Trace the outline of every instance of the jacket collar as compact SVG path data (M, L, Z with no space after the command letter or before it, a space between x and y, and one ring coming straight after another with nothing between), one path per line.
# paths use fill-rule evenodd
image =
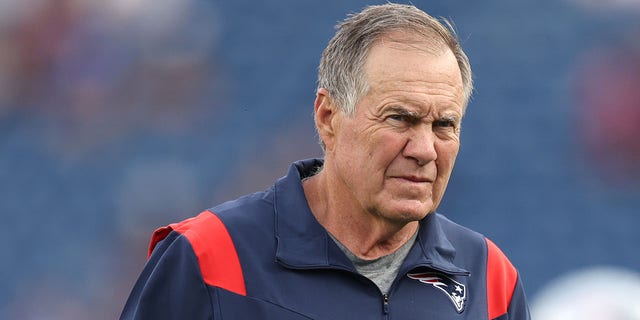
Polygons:
M325 229L319 224L309 207L302 186L301 180L309 176L324 163L321 159L310 159L296 162L292 164L287 175L277 181L274 188L275 226L275 233L277 241L276 260L280 263L290 268L301 269L326 268L341 268L355 271L353 265L332 240ZM429 267L449 274L467 274L467 271L454 265L455 249L446 236L439 222L442 218L434 212L421 221L418 237L404 264L412 269L421 266Z

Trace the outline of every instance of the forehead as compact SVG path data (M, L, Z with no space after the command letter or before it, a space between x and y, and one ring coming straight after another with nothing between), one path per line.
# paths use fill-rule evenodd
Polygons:
M396 31L382 36L371 46L364 67L367 75L374 75L378 73L382 73L382 75L389 76L404 74L408 71L414 71L406 76L417 76L421 74L440 73L449 73L453 76L458 76L461 82L460 70L454 55L444 42L434 37L428 37L414 33L404 34L399 31Z
M441 100L445 100L462 107L463 95L462 77L457 61L450 49L440 41L416 35L403 35L395 36L391 34L379 39L371 48L364 66L365 74L370 90L411 94L415 94L424 98L434 96Z

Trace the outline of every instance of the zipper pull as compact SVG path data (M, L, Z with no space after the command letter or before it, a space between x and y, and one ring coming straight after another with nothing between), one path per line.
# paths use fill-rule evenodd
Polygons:
M388 294L383 294L383 312L386 316L389 313L388 308L389 301L389 297Z

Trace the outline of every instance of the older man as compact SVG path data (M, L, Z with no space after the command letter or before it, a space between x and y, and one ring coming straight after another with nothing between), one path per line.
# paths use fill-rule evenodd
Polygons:
M294 163L288 173L269 190L240 198L212 208L191 219L159 229L152 238L149 261L133 290L122 315L123 319L478 319L530 319L518 273L501 251L485 237L458 225L435 212L443 196L459 149L461 121L472 90L471 72L468 60L450 29L414 6L386 4L369 7L341 23L336 34L324 51L319 70L319 85L315 102L315 123L325 154L324 160L314 159Z

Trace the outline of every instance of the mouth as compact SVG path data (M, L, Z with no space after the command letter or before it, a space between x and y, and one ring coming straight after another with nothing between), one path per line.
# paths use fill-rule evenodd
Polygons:
M412 175L408 176L397 176L392 178L403 180L408 182L417 183L432 183L433 181L433 179L427 177L415 176Z

